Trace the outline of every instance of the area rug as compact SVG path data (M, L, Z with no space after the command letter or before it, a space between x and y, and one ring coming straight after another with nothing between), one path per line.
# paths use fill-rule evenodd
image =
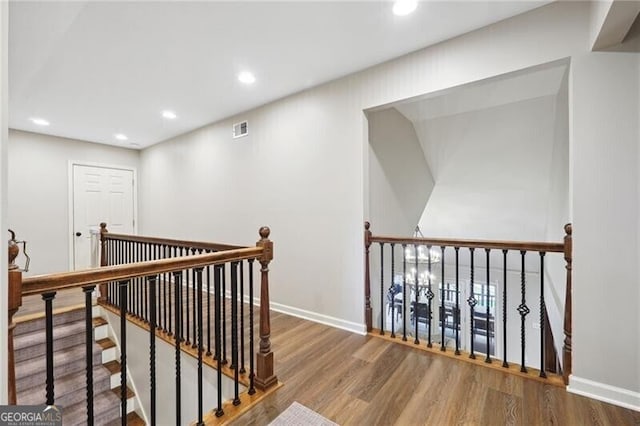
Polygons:
M319 414L299 403L294 401L291 405L270 423L269 426L338 426L337 424L325 418Z

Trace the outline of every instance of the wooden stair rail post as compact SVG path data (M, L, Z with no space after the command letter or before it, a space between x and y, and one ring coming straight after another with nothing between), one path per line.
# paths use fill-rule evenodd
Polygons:
M21 305L22 299L22 273L14 262L19 253L19 247L15 244L10 244L8 250L9 259L8 276L8 371L8 403L11 405L17 405L16 388L15 367L13 337L14 329L16 325L13 321L13 317Z
M564 332L565 336L563 350L563 375L564 383L568 384L570 375L572 371L572 224L566 224L564 228L566 233L564 239L564 256L566 264L567 277L566 281L564 323Z
M263 248L263 253L259 260L261 267L261 285L260 308L260 338L259 351L256 355L257 361L257 373L255 379L255 384L259 389L264 390L277 383L277 378L274 372L274 355L271 350L270 333L270 312L269 289L269 264L273 257L273 243L268 238L270 234L270 229L264 225L259 231L261 238L255 245Z
M370 255L369 257L370 249L372 232L370 230L370 223L367 221L365 221L364 243L365 249L365 319L366 329L369 333L372 329L372 317L370 281Z
M104 221L100 225L100 267L108 266L107 251L107 245L106 232L108 234L107 225ZM106 303L108 299L108 287L107 283L101 283L99 286L99 294L98 302L102 303Z

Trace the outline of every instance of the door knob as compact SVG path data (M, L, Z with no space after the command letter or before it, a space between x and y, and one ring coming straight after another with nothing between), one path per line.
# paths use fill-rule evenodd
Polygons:
M79 237L83 234L81 232L77 232L74 234L78 237Z

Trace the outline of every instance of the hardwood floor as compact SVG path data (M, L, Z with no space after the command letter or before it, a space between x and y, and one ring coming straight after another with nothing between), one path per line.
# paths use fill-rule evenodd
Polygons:
M276 374L284 385L230 424L265 426L296 400L340 425L448 425L452 424L481 425L640 425L640 413L568 393L562 388L419 350L373 336L363 336L271 311L271 340L276 362ZM43 309L41 298L35 296L21 307L20 313L25 314ZM82 302L82 292L60 294L59 306ZM230 324L228 324L227 344L230 349ZM248 335L244 355L248 363ZM256 308L256 349L258 341L257 319L258 313ZM248 325L248 308L245 304L245 320ZM227 316L230 312L230 303L227 299Z
M341 425L441 425L460 424L477 425L640 425L640 413L568 393L564 389L487 368L480 368L471 364L406 347L372 336L362 336L281 314L272 311L271 340L276 359L276 374L285 385L231 424L238 425L266 425L295 400Z

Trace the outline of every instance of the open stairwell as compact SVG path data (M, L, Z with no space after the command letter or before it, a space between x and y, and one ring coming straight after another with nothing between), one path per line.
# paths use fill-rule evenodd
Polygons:
M53 318L54 353L53 358L55 386L55 405L63 407L63 420L65 425L87 424L86 412L87 389L86 382L85 316L83 307L55 314ZM39 405L45 403L46 364L45 357L45 317L31 316L30 318L16 319L16 327L14 331L14 348L16 380L17 403L21 405ZM115 345L107 336L107 323L102 317L93 317L94 334L93 365L94 423L98 425L121 424L120 399L120 372ZM141 425L146 424L135 410L137 406L134 393L128 388L127 425Z

